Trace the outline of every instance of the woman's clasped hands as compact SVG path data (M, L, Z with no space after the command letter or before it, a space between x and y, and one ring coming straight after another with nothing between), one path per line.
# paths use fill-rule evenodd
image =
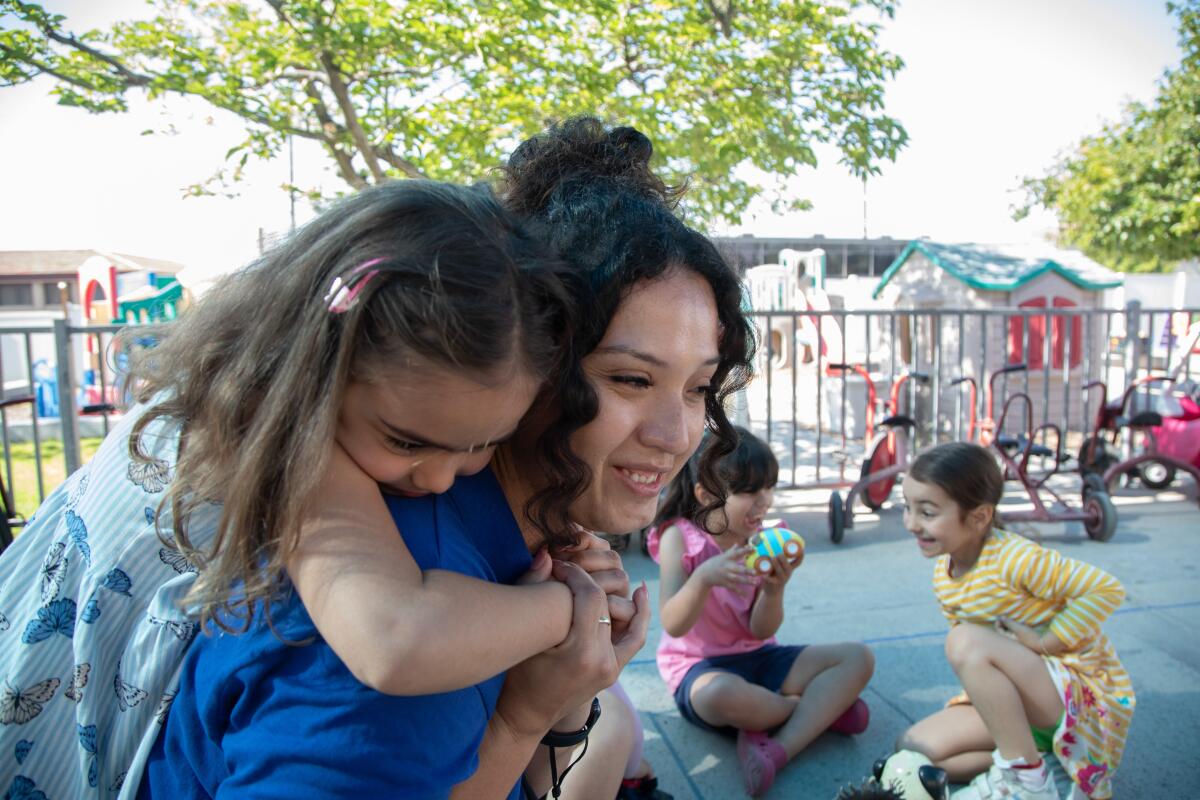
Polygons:
M553 559L544 549L538 553L524 582L553 579L564 583L571 591L573 602L572 623L567 637L559 644L509 670L496 712L517 733L536 733L539 737L550 730L571 730L581 728L594 697L616 681L622 669L645 644L650 616L647 588L642 584L629 599L629 579L622 567L620 558L601 537L585 533L577 545L556 551Z

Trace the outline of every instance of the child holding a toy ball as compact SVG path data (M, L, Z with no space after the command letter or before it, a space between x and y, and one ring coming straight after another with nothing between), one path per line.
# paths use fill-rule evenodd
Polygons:
M782 553L771 558L770 571L753 570L755 549L750 542L760 531L771 504L779 466L767 444L740 427L738 446L717 462L718 476L729 492L724 509L711 511L714 499L698 482L699 452L672 483L647 539L651 555L660 565L660 613L664 631L657 653L658 666L684 718L702 728L737 735L737 750L747 793L757 797L771 787L777 771L827 729L852 735L867 728L868 709L858 696L873 673L874 657L865 645L854 643L802 646L777 644L774 636L783 621L783 591L803 560L803 549L794 561ZM714 445L711 439L700 452Z
M1027 800L1057 800L1060 796L1047 770L1046 758L1055 755L1075 784L1074 793L1095 800L1112 798L1111 778L1120 761L1136 699L1128 675L1099 626L1120 605L1125 593L1117 579L1096 568L998 528L994 516L1003 492L1003 476L993 456L981 446L952 442L932 448L915 460L904 481L905 523L925 557L935 559L934 592L951 627L945 643L946 656L966 691L943 709L913 725L900 739L900 748L919 751L948 772L952 781L972 780L969 786L952 795L957 800L1009 797Z

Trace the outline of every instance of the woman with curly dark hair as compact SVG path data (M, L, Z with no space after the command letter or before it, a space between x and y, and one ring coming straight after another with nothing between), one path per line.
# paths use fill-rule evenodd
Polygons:
M674 215L678 194L649 170L652 148L645 136L630 128L610 128L586 117L559 124L519 146L506 165L501 200L535 235L552 243L570 267L564 279L578 311L565 367L548 384L512 438L498 448L490 467L435 496L386 499L391 516L361 536L401 532L420 568L483 563L472 575L506 583L532 564L525 580L556 579L570 583L575 609L563 626L561 642L488 680L455 692L417 697L388 696L359 683L353 675L400 669L404 664L355 664L356 657L387 660L387 648L377 643L396 621L374 614L346 627L336 659L325 641L293 648L258 630L251 645L230 635L201 640L193 647L164 737L160 737L162 792L196 790L215 796L253 781L257 791L295 790L307 796L384 793L409 797L518 797L556 791L569 758L585 756L584 767L567 791L595 797L615 796L630 746L617 724L598 722L596 698L645 639L645 590L638 590L631 604L619 558L587 531L622 532L644 527L653 517L659 492L689 459L707 428L716 439L700 477L720 504L723 493L712 466L736 441L722 401L748 379L751 333L741 311L741 283L710 242ZM346 582L331 570L319 596L304 597L304 606L337 602ZM361 543L378 575L394 567L368 542ZM477 618L503 629L502 607L474 608ZM310 623L286 632L316 635ZM499 561L511 567L502 574L487 567ZM623 714L614 706L602 710L609 719ZM487 650L486 635L470 649ZM337 547L355 546L342 536Z

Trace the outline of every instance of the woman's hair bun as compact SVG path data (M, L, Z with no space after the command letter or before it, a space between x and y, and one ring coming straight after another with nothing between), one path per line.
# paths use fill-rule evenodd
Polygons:
M647 168L653 152L653 145L647 137L635 128L627 126L621 126L612 129L606 137L612 155L610 160L614 167L620 167L624 164Z
M504 178L503 193L509 208L519 213L533 214L545 208L554 194L561 188L582 183L598 188L606 183L673 209L685 187L670 187L649 168L654 147L648 137L633 127L621 126L608 129L600 119L590 116L579 116L551 124L546 131L527 140L517 147L503 168Z

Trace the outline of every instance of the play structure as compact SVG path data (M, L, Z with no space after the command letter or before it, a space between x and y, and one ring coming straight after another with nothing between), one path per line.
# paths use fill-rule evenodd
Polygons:
M789 312L778 317L755 316L759 346L756 368L762 372L769 350L772 369L794 369L800 364L810 363L820 356L829 355L840 360L844 358L844 345L841 328L831 316L805 312L822 312L831 310L831 304L822 286L824 255L822 250L800 251L785 249L779 253L779 263L756 266L746 270L744 285L753 312ZM802 312L794 318L792 312Z
M917 240L910 243L882 275L871 297L883 307L916 313L898 318L895 341L882 343L884 348L895 348L899 362L916 371L934 372L934 340L943 353L961 353L960 374L981 376L996 363L1027 365L1021 381L1034 406L1034 417L1040 419L1083 420L1081 383L1085 354L1103 352L1107 332L1099 321L1090 321L1086 315L1105 308L1105 292L1121 286L1123 277L1079 253L1043 244L1029 246L961 244ZM928 314L942 309L1018 309L1022 314L993 315L981 325L934 330L936 320ZM949 398L955 394L943 383Z

